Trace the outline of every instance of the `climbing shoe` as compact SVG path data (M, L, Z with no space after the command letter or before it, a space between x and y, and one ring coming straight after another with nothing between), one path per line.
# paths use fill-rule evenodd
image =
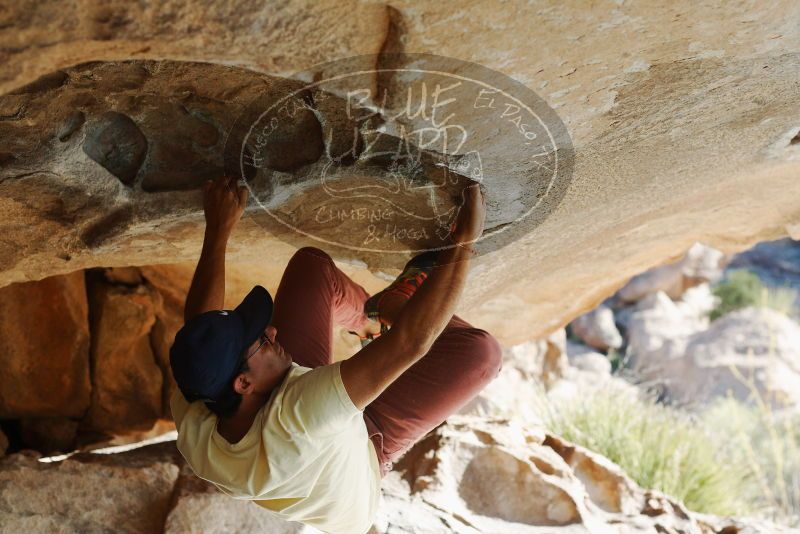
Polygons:
M438 251L429 251L418 255L411 259L405 266L401 273L388 287L372 296L365 302L364 309L365 313L368 318L381 321L382 332L385 326L380 319L378 311L380 307L381 300L388 294L399 294L404 296L410 298L426 279L430 272L436 264L436 260L439 254Z

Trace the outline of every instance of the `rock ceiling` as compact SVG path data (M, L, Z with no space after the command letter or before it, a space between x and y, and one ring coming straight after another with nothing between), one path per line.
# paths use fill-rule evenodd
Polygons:
M679 256L696 240L730 253L787 234L800 237L800 108L800 5L790 1L719 6L714 2L551 4L545 2L455 3L290 2L265 6L242 1L203 6L179 1L156 7L88 1L71 10L59 2L17 2L0 10L0 286L93 267L191 262L197 260L204 229L199 185L226 169L224 145L240 114L255 97L335 74L329 61L354 56L374 57L372 86L396 97L402 81L383 72L400 64L397 53L427 53L479 65L528 87L557 115L569 137L569 178L538 220L476 260L459 314L510 344L545 334L595 305L636 273ZM303 210L314 206L322 186L303 182L334 151L345 153L352 128L338 96L325 100L317 94L302 94L308 104L261 155L275 176L266 201L277 213L300 214L297 225L311 224ZM535 189L527 161L496 122L475 120L470 134L488 157L483 168L488 195L487 230L502 228ZM228 261L284 264L296 244L266 223L262 208L250 206L229 244ZM338 259L385 273L402 266L405 256L343 248L333 251ZM456 203L457 179L428 200L409 196L406 205L430 205L446 213ZM392 169L354 165L338 183L386 176ZM423 159L427 176L443 168L433 149ZM350 235L352 219L317 235Z

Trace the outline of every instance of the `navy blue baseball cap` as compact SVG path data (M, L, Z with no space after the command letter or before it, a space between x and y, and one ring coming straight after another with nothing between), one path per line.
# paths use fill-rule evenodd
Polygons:
M260 335L271 321L273 309L273 299L264 287L257 284L234 310L213 310L202 313L186 322L176 335L170 350L170 365L176 382L187 401L203 400L207 402L214 402L232 382L246 357L245 351Z

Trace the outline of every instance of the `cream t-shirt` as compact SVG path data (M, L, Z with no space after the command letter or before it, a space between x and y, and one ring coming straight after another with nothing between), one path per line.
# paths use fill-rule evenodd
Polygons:
M216 431L217 417L200 400L189 404L177 388L171 399L171 408L178 433L177 447L197 476L212 483L225 493L235 498L251 500L287 520L303 522L328 533L363 534L370 529L378 506L381 480L378 459L363 419L363 411L357 409L344 388L340 372L340 362L312 369L293 363L284 380L272 393L268 401L258 413L248 433L238 443L230 444Z

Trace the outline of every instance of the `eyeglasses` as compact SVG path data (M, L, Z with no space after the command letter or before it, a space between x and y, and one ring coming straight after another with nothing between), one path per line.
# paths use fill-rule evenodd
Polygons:
M246 361L261 349L265 343L270 343L268 344L273 345L272 341L269 338L266 334L267 333L262 333L260 336L261 342L257 348L249 354L246 356L245 361Z

